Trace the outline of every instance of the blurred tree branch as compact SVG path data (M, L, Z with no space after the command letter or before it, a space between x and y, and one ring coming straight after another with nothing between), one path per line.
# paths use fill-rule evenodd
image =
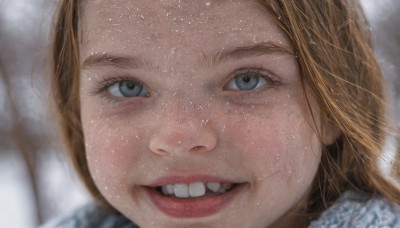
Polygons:
M39 160L38 157L38 151L36 150L33 142L27 131L27 125L21 116L18 110L15 102L13 98L11 81L5 67L3 60L0 55L0 73L1 79L5 87L6 91L6 102L8 105L11 121L11 129L9 133L8 133L11 137L12 142L16 148L15 152L20 154L25 166L32 195L32 205L34 205L35 209L36 224L41 224L43 221L43 216L41 204L37 177L37 169Z

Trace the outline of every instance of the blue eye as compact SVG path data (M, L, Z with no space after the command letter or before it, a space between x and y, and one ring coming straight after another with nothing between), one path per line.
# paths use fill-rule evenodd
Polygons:
M148 96L149 92L147 88L146 88L140 83L136 81L130 80L122 80L118 82L117 82L109 87L107 90L112 96L119 97L129 97Z
M265 85L266 85L267 81L266 80L260 72L243 72L245 73L240 73L237 75L230 81L228 83L226 86L227 89L232 90L253 90L261 87Z

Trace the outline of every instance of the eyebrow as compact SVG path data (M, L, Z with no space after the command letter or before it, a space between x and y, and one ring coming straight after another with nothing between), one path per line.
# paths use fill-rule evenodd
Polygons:
M202 63L209 66L212 65L216 65L229 60L233 60L245 58L255 56L278 53L284 54L295 55L293 51L288 47L284 45L271 42L263 42L254 44L242 46L238 46L233 48L225 49L219 51L211 55L207 54L203 51L203 57L201 60ZM97 66L107 66L116 68L145 69L154 69L154 66L149 62L144 59L135 57L134 56L112 55L105 53L96 53L91 55L86 59L84 61L81 66L81 69L84 69Z
M148 62L143 59L140 59L136 57L130 56L125 56L121 55L121 56L106 54L108 53L102 52L104 53L96 53L91 55L86 59L84 61L81 65L81 69L84 69L97 66L106 66L118 68L135 68L140 69L150 65Z
M267 42L256 43L251 45L239 46L231 49L223 50L218 51L217 53L210 56L203 52L203 61L208 65L215 65L229 60L233 60L246 58L254 56L258 56L262 55L279 53L284 54L295 55L293 51L287 46L269 41Z

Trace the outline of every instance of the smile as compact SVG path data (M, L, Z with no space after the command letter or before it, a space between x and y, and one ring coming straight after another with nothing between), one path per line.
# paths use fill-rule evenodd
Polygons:
M212 195L221 194L226 192L230 190L237 185L229 183L211 182L196 182L188 184L181 183L164 185L162 186L156 187L156 190L161 193L165 196L170 196L180 198L190 198L201 197L207 195Z
M181 178L179 177L171 177L162 179L148 186L143 186L147 194L155 207L160 211L169 216L179 218L193 218L210 216L217 213L222 210L234 201L243 190L247 183L235 183L230 181L212 178L190 177Z

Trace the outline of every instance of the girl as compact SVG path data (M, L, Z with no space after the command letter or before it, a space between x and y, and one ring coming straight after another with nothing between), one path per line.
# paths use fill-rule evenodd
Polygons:
M60 122L71 157L78 171L97 202L58 222L59 227L208 227L351 227L400 227L400 191L389 177L383 175L377 164L383 157L383 147L392 131L388 126L382 75L372 52L368 27L357 2L348 0L288 1L273 0L255 1L240 0L202 1L160 0L62 0L55 25L53 91ZM399 156L385 162L392 165L392 178L398 178Z

